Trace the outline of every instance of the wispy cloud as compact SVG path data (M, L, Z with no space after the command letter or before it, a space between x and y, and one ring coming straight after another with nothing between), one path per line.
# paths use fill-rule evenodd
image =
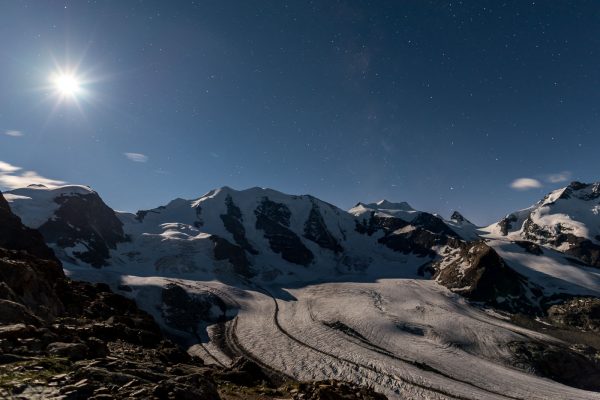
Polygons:
M559 173L551 174L547 175L545 179L550 183L556 183L565 182L569 180L570 180L572 175L570 171L563 171Z
M47 178L34 171L24 171L22 168L0 160L0 188L5 189L13 189L22 187L26 187L32 184L41 184L50 187L54 187L66 184L66 182L58 180Z
M9 163L2 161L0 161L0 174L11 173L21 170L21 168L13 165Z
M526 190L540 188L543 186L541 182L539 180L531 178L521 178L514 180L510 185L510 187L516 190Z
M143 163L147 162L149 158L147 155L139 153L129 152L124 153L124 155L130 160L135 162L139 162Z
M15 137L20 137L24 136L24 133L22 131L14 130L6 130L4 133L5 135Z

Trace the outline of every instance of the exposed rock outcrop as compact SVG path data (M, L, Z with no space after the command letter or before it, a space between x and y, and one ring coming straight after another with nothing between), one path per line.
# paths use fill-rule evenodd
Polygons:
M336 253L342 252L343 248L334 236L329 231L317 204L313 202L309 216L304 226L304 237L316 243L321 247L332 251Z
M227 210L226 214L221 214L220 217L223 222L224 226L233 236L236 243L245 250L254 255L258 254L258 251L254 249L247 239L245 229L243 225L243 217L240 209L233 201L231 195L228 195L225 200Z
M235 273L243 277L249 278L255 275L251 268L251 265L243 248L237 245L231 243L225 239L215 235L214 235L209 238L213 241L214 245L213 253L216 260L228 260L231 264Z
M256 228L260 230L264 231L264 236L269 242L271 249L276 253L280 254L283 259L289 262L306 266L313 262L314 256L311 251L304 245L299 237L290 228L290 222L291 212L285 204L274 202L265 197L255 211L256 219Z
M448 254L441 260L435 263L432 268L435 270L434 279L442 285L472 301L483 302L494 307L509 311L524 312L540 312L536 297L542 294L526 278L509 267L493 248L481 242L462 243L456 248L448 250Z
M113 210L107 206L95 191L88 194L75 193L68 196L59 196L53 200L60 205L52 217L38 228L47 243L51 243L61 248L74 248L72 256L95 267L101 267L107 265L110 249L114 249L118 243L126 241L127 238L123 231L123 224L116 216Z
M510 342L508 348L514 355L514 365L537 375L549 378L567 385L587 390L600 391L600 351L586 346L579 346L569 347L538 342Z
M600 298L587 298L583 297L572 299L561 304L551 306L548 310L548 318L555 326L574 328L596 332L600 332Z

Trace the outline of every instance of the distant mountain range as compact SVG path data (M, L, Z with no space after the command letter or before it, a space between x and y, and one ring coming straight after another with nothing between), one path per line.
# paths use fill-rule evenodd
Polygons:
M486 241L493 245L494 241L521 243L523 251L531 250L563 253L570 262L600 268L600 183L586 184L574 182L568 186L550 193L533 206L510 214L491 226L477 227L456 211L448 221L438 215L413 209L407 202L395 203L384 200L370 204L359 203L347 212L309 195L289 195L269 189L255 188L239 191L226 187L214 190L194 200L175 199L163 206L133 214L114 211L104 203L99 194L85 186L66 186L50 189L38 184L4 193L11 208L28 227L38 229L63 262L71 266L124 269L129 272L150 271L192 274L234 274L267 282L286 282L318 279L347 274L363 274L378 271L385 275L409 276L423 272L398 265L408 257L420 258L420 266L443 257L449 248L455 248L459 242Z
M403 279L407 282L429 281L427 290L437 291L436 284L473 306L512 316L522 315L530 321L556 314L561 328L581 331L600 330L600 315L593 314L596 298L600 296L600 183L586 184L574 182L566 187L552 192L531 207L511 213L488 227L478 227L456 211L448 220L438 215L413 209L407 202L359 203L348 212L309 195L288 195L271 189L255 188L240 191L225 187L211 191L195 200L175 199L163 206L133 214L115 211L106 205L98 193L86 186L67 186L52 188L36 185L3 193L12 211L30 228L38 230L70 275L81 279L108 283L116 290L134 299L167 330L192 344L200 340L214 342L211 330L214 323L240 312L238 295L220 296L214 287L200 299L191 282L220 282L233 287L262 292L314 285L372 282L388 279ZM581 388L599 390L590 380L546 371L547 359L523 360L528 349L520 349L510 357L518 357L538 374ZM598 361L571 350L561 350L560 361L577 358L590 377L600 376ZM195 304L213 310L181 323L185 308ZM183 302L174 294L175 286L191 297ZM577 307L581 299L591 303ZM201 324L207 331L196 331Z

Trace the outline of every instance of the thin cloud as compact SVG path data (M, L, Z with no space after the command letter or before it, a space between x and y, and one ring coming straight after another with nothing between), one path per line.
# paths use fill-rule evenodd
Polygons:
M147 155L139 153L127 152L123 154L130 160L136 162L144 163L148 161L149 157Z
M15 166L9 163L2 161L0 161L0 174L11 173L21 170L21 168L17 166Z
M570 171L565 171L558 173L554 174L550 174L546 176L546 180L550 183L558 183L565 182L569 180L570 180L572 175Z
M14 130L6 130L4 133L5 135L13 137L20 137L24 136L24 133L22 131Z
M28 186L34 184L40 184L49 187L54 187L64 185L66 182L58 180L47 178L34 171L23 171L22 168L0 160L0 188L7 189L14 189Z
M525 190L541 188L543 186L541 182L539 180L531 178L521 178L514 180L510 185L510 187L516 190Z

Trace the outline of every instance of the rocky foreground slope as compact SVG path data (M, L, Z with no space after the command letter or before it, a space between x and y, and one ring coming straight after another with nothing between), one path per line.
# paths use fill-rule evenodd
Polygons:
M373 391L349 384L333 381L301 384L276 374L267 373L251 361L241 358L228 368L205 366L202 359L190 355L164 336L151 316L137 307L134 301L112 292L107 285L72 281L64 275L61 264L44 242L40 233L21 224L0 193L0 397L31 399L221 399L264 398L342 399L347 398L386 399ZM60 228L51 231L60 238ZM94 238L97 232L87 236Z

